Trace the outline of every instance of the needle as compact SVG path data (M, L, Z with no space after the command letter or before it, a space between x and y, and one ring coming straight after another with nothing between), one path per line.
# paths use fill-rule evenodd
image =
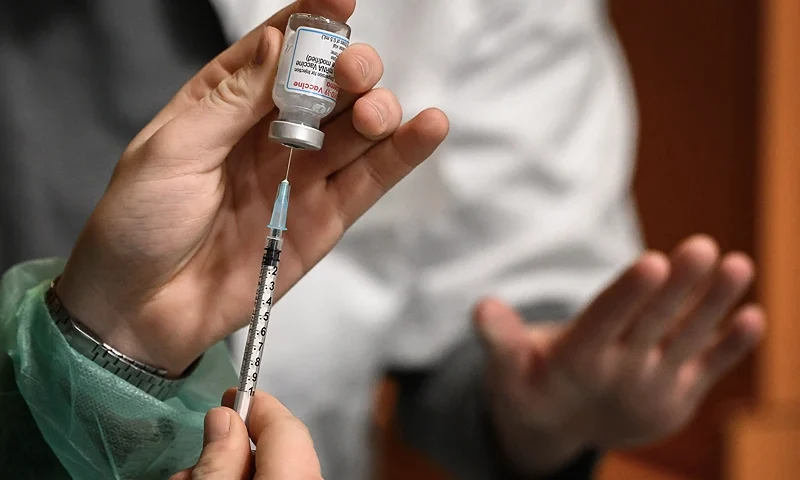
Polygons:
M289 171L291 164L292 157L293 151L294 149L290 147L290 150L288 160L287 168L286 172L285 181L288 181L288 177Z

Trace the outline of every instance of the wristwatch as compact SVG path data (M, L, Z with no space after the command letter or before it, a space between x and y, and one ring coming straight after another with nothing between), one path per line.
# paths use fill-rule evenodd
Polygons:
M51 283L45 295L45 300L50 314L56 325L72 348L98 365L154 397L162 401L176 396L185 380L196 367L200 359L196 360L179 378L173 379L167 377L167 370L150 366L136 360L126 355L105 343L90 329L69 313L56 294L55 286L59 278L55 278Z

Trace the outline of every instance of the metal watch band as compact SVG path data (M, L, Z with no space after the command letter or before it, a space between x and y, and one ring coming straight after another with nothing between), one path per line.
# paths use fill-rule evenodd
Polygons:
M55 292L56 278L51 283L45 295L45 299L49 312L57 327L62 333L72 348L98 365L159 400L165 400L176 396L185 380L199 363L199 359L193 363L181 377L176 379L166 378L167 370L149 366L126 355L105 343L90 329L73 316L69 312L63 305Z

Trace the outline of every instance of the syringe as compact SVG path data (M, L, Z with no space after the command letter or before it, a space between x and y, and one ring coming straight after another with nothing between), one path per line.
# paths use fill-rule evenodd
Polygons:
M271 220L269 224L270 232L267 237L261 265L260 277L246 343L239 379L239 385L235 396L234 409L248 425L251 401L257 387L257 381L262 359L273 298L282 247L282 232L286 230L286 221L288 209L290 186L288 180L288 175L293 149L290 149L286 177L279 185L273 209Z
M249 328L234 407L243 420L248 423L251 401L256 389L276 282L282 244L282 232L286 230L286 220L289 196L288 172L294 148L310 151L319 151L323 146L325 135L320 128L322 120L334 110L339 90L333 76L333 67L340 53L349 45L350 29L348 25L323 17L297 12L289 17L284 36L284 41L272 93L272 97L279 112L278 118L270 123L269 139L290 148L286 177L279 187L269 226L270 232L266 241L254 309ZM310 58L314 60L310 73L305 61ZM329 72L323 75L319 74L315 70ZM319 61L326 64L316 69Z

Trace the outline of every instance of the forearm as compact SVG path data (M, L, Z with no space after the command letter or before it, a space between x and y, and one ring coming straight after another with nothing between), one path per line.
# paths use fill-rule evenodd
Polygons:
M485 357L476 337L470 336L430 371L394 374L401 384L398 411L401 430L406 440L460 479L545 479L550 480L591 478L597 456L564 436L541 432L541 438L511 439L500 440L496 437L484 381ZM551 308L542 308L528 313L528 318L556 318L566 315ZM525 465L510 458L526 458Z
M3 350L11 361L16 387L35 421L41 436L72 478L161 478L193 464L202 445L203 417L208 408L218 404L222 391L236 380L222 346L218 346L208 352L192 376L188 378L179 396L163 403L98 366L72 349L51 320L43 298L48 281L60 271L61 263L37 263L15 268L5 275L0 290ZM6 422L18 422L17 417Z

